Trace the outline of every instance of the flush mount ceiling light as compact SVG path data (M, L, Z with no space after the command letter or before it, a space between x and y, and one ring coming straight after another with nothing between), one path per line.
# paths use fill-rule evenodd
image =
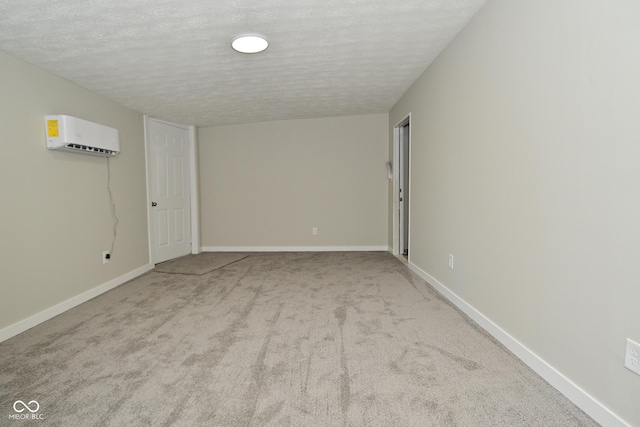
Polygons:
M268 48L268 43L264 37L257 35L242 35L237 37L232 41L232 45L233 49L241 53L258 53L263 51Z

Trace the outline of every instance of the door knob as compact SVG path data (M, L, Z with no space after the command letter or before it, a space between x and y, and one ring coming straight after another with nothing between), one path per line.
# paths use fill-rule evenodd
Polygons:
M153 202L151 203L152 207L156 207L157 205L157 203L155 202Z

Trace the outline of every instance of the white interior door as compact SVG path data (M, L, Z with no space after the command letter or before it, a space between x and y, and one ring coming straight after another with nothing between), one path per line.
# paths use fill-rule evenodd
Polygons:
M189 147L189 129L150 119L147 128L149 190L151 203L150 226L152 237L151 242L153 254L153 260L155 264L191 253L191 233Z

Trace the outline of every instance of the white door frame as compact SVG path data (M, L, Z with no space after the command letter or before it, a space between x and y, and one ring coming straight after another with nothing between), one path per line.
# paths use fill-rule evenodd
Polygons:
M401 171L400 164L401 160L400 155L400 133L403 126L408 123L409 125L409 145L410 147L412 130L411 123L411 112L394 126L393 131L393 193L392 209L393 213L393 242L392 253L395 255L401 255L400 246L400 194L400 175ZM409 182L411 178L411 153L409 153ZM411 182L408 183L409 191L408 201L410 205L411 195ZM410 246L410 232L408 245ZM411 251L409 251L409 258L411 255ZM408 209L409 205L404 208ZM410 222L407 226L410 227Z
M195 126L187 126L152 118L144 115L145 162L146 170L147 192L147 209L148 231L149 263L155 264L155 254L153 240L152 220L150 175L150 154L148 125L150 121L161 123L187 130L189 133L189 165L190 193L191 229L191 253L196 254L201 253L199 225L199 194L198 187L197 158L197 151L196 130Z

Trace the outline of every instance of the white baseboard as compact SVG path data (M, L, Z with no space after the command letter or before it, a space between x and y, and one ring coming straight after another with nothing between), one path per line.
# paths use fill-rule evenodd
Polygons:
M89 290L38 313L11 325L0 330L0 343L31 328L83 303L92 299L127 282L153 269L154 264L147 264L143 266Z
M202 247L202 252L356 252L379 251L388 251L388 246L303 246L299 247L295 246L263 246L251 247L221 246L219 247Z
M552 366L506 332L487 317L437 280L414 264L409 261L408 267L431 285L456 306L506 347L527 365L601 425L609 427L619 426L630 427L630 425Z

